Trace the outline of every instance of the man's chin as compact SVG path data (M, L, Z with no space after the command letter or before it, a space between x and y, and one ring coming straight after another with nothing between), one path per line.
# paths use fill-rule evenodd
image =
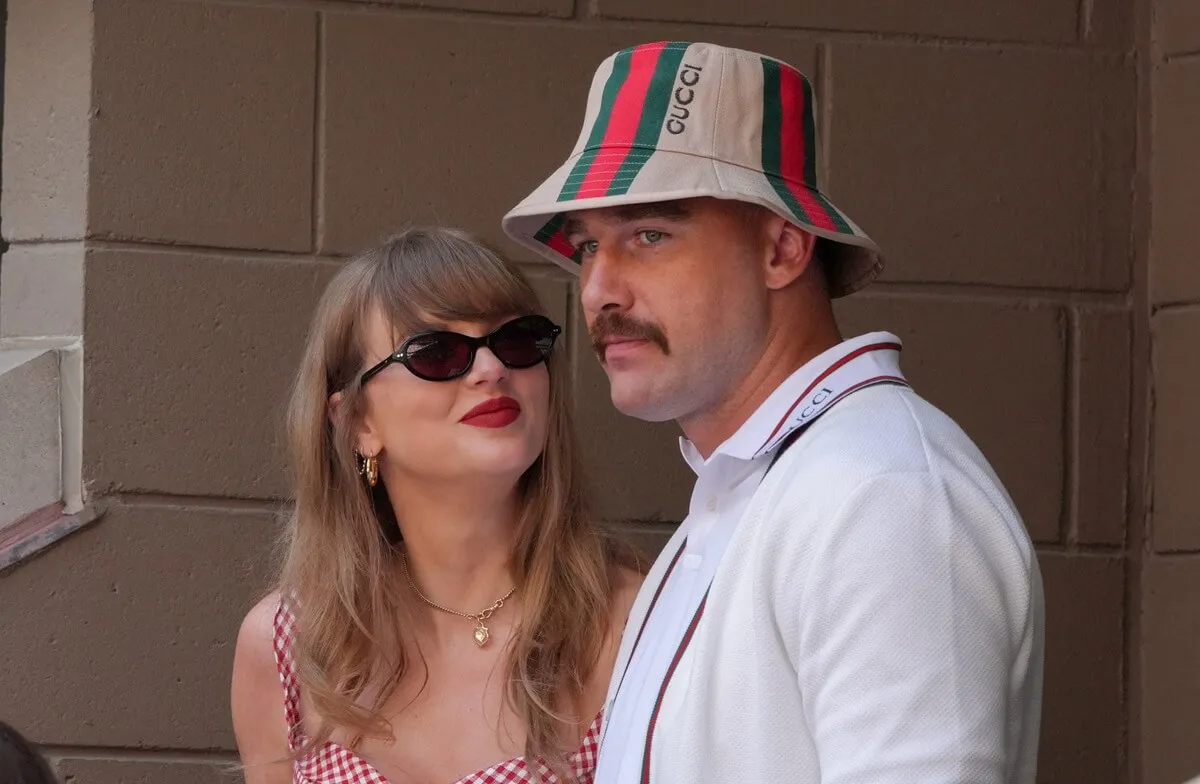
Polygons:
M630 388L618 379L612 379L610 373L610 378L613 382L610 391L612 404L621 414L649 422L665 422L675 418L666 400L644 388Z

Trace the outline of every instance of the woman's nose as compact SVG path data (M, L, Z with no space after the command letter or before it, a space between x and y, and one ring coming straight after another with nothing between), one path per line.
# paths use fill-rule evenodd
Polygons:
M467 376L467 382L474 384L494 384L507 378L509 370L487 346L481 346L477 351L471 368Z

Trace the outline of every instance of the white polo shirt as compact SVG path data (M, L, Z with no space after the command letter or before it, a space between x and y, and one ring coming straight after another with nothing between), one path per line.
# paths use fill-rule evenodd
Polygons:
M649 774L672 769L672 762L661 760L657 751L652 765L648 757L649 739L667 730L677 736L681 732L680 717L672 713L687 701L678 691L686 687L690 696L718 685L697 681L689 648L718 568L780 445L794 431L805 428L855 390L881 383L904 383L898 364L900 341L889 333L874 333L843 342L800 368L779 386L738 430L705 461L690 442L680 439L683 456L698 476L687 516L642 588L624 640L608 697L596 784L633 784L661 778ZM684 739L681 746L675 737L673 747L711 748L713 738ZM732 673L740 666L737 660L712 665ZM800 750L796 754L816 758L820 749ZM719 724L730 717L710 716L705 720ZM761 608L745 606L744 613L755 614ZM802 781L821 781L819 773ZM657 722L663 718L673 722L669 727ZM765 633L756 624L753 633ZM659 716L664 707L671 716ZM736 736L739 727L727 728ZM669 683L676 693L667 693ZM748 761L747 773L755 767Z

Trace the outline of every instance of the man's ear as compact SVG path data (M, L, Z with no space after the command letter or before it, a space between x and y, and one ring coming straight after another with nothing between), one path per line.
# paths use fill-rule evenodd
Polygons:
M814 261L814 253L817 237L776 215L772 214L767 226L774 244L774 252L766 267L766 283L771 290L778 290L786 287L802 276Z

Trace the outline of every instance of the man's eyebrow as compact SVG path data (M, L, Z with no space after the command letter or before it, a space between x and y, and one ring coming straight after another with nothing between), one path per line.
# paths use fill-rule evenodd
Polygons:
M612 208L610 221L626 223L654 219L673 221L683 221L692 216L691 210L680 201L670 201L625 205ZM568 215L561 228L563 235L569 237L587 233L583 221L574 215Z
M680 200L618 206L613 210L620 221L631 222L649 219L663 219L677 221L685 220L691 216L691 212Z
M568 215L561 227L561 231L564 236L569 237L581 234L585 231L582 221L578 218L572 215Z

